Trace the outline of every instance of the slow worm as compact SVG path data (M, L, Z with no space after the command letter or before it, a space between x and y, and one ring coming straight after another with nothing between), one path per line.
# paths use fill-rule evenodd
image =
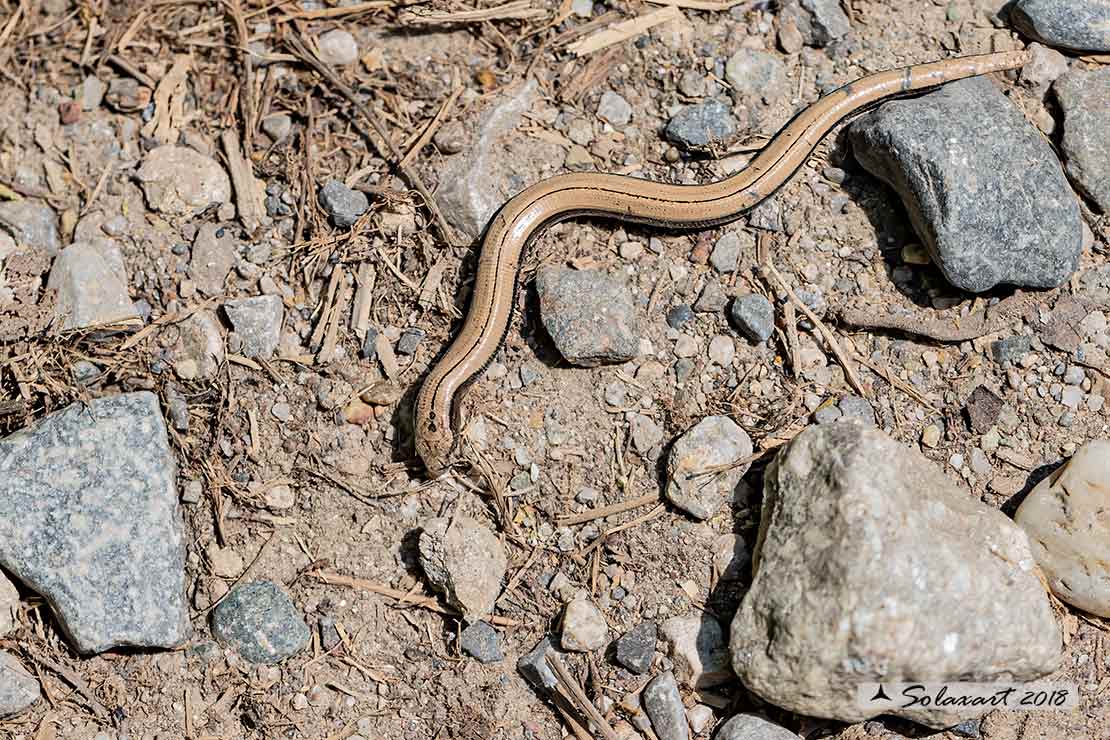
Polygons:
M501 208L486 229L468 313L458 335L428 374L416 400L414 426L415 446L431 477L442 475L452 464L459 438L461 392L486 368L502 344L510 322L523 252L543 227L576 216L600 216L672 229L699 229L729 223L779 189L799 169L824 136L847 116L891 97L917 92L959 79L1020 67L1028 61L1027 51L1013 51L949 59L869 75L835 90L795 116L759 153L744 171L721 181L700 185L674 185L609 174L590 173L557 175L521 191Z

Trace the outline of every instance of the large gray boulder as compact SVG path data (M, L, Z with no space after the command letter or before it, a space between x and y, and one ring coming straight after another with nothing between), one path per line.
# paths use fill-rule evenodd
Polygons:
M1023 34L1051 46L1077 51L1110 52L1110 0L1018 0L1010 9L1010 19L1015 28Z
M875 429L851 421L809 427L784 448L767 470L753 584L732 623L730 646L734 670L749 689L771 703L800 714L856 722L884 712L857 704L858 683L1032 680L1054 671L1062 656L1062 636L1036 571L1027 536L1005 516L956 489L933 463ZM984 714L984 708L930 708L890 712L941 729Z
M1083 237L1080 209L1052 147L991 82L983 77L946 84L942 89L915 99L891 101L852 124L849 134L855 156L863 166L893 187L902 199L915 229L939 267L954 287L982 293L998 284L1043 288L1060 286L1077 268Z
M1104 212L1110 212L1110 109L1110 68L1105 67L1092 71L1074 70L1057 79L1053 88L1064 115L1064 133L1061 144L1066 160L1067 171L1073 182Z

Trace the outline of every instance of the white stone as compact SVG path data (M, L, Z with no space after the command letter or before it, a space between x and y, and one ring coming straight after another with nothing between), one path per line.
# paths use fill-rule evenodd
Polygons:
M214 204L229 202L232 194L230 180L226 172L217 161L192 149L173 145L163 145L152 150L147 154L136 174L150 208L174 216L189 216L197 214Z
M1017 510L1014 520L1024 528L1030 539L1034 556L1044 572L1053 593L1065 602L1098 616L1110 617L1110 516L1110 439L1089 441L1061 468L1037 485Z
M712 687L730 681L734 675L730 665L728 647L722 627L718 621L706 614L698 613L687 616L670 618L659 625L659 636L666 645L673 663L676 676L684 685L700 688Z
M608 635L608 626L602 614L595 605L584 599L576 599L567 604L563 619L561 645L565 651L588 652L602 648L606 644Z
M328 64L339 66L346 66L356 63L359 58L359 49L358 44L353 35L343 29L335 29L319 35L318 46L321 60Z

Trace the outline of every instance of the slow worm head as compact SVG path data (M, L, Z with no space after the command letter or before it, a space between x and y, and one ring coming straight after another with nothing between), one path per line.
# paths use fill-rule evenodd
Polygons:
M1014 51L949 59L869 75L834 91L797 115L764 147L745 170L722 181L701 185L671 185L622 176L593 173L558 175L527 188L505 204L488 225L483 242L469 309L460 331L436 365L430 371L418 395L415 408L415 446L430 475L436 478L448 469L456 453L460 394L495 357L509 326L522 255L541 227L579 215L601 216L673 229L698 229L728 223L778 190L806 160L823 137L847 116L886 99L932 88L950 81L1023 66L1028 60L1028 52Z

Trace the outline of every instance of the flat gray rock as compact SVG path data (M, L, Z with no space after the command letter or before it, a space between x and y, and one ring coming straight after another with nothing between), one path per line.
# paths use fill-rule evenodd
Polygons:
M1062 147L1066 160L1066 169L1073 182L1104 212L1110 212L1110 109L1110 68L1104 67L1092 71L1074 70L1060 77L1053 86L1064 116Z
M917 232L952 285L971 292L983 292L999 284L1045 288L1063 284L1076 269L1082 246L1082 224L1078 204L1051 146L991 82L984 78L974 78L948 84L939 90L915 99L892 101L853 123L849 134L855 156L869 170L897 190Z
M857 682L1037 680L1056 669L1062 657L1062 636L1046 594L1035 572L1035 561L1024 532L1000 512L955 488L935 464L876 430L851 422L809 427L782 449L767 470L753 583L732 623L730 646L733 667L748 688L772 704L806 715L856 723L880 712L856 703ZM942 728L984 715L988 707L932 707L890 712L934 728Z
M173 216L189 216L197 214L212 205L229 202L232 194L230 180L225 170L216 160L190 148L167 144L156 148L147 153L135 176L143 190L148 204L152 209Z
M213 634L220 640L233 648L247 661L258 664L273 664L298 653L306 647L311 637L310 631L300 612L283 589L271 581L259 580L238 586L213 610L212 619Z
M342 228L348 228L354 225L358 218L368 210L369 204L367 196L360 191L353 190L340 181L332 179L326 182L320 189L318 195L318 200L321 206L329 215L336 226Z
M737 297L733 300L730 310L730 315L733 325L746 337L753 342L761 343L770 338L774 331L774 308L767 298L758 294L749 294Z
M739 714L734 716L722 725L715 736L715 740L798 740L799 735L775 723L754 714Z
M499 640L499 635L491 625L484 621L478 621L469 625L459 635L459 646L462 652L475 658L481 663L486 664L500 662L503 658Z
M449 222L473 240L479 237L494 214L506 200L518 190L510 175L515 171L507 159L502 138L515 129L538 95L535 80L530 80L511 93L500 98L483 111L474 128L475 134L467 150L448 159L441 174L439 187L435 192L435 199Z
M671 617L658 625L659 637L665 645L674 665L674 672L683 685L700 688L717 686L733 678L725 632L719 621L707 614L699 612L684 616Z
M641 329L629 287L622 281L597 270L576 270L560 267L545 267L538 272L536 283L542 322L563 357L576 366L587 367L628 361L638 354Z
M21 244L38 248L52 255L57 253L61 248L58 230L58 221L56 213L47 205L35 200L23 199L19 200L0 202L0 232L7 231Z
M49 602L60 624L79 653L96 653L115 647L176 647L190 635L185 595L183 530L175 481L176 466L156 395L145 391L95 399L86 405L77 403L43 418L33 426L0 441L0 564Z
M651 726L659 740L689 740L689 730L682 698L673 674L668 671L653 678L644 688L641 695L641 701L645 711L651 721Z
M188 270L189 277L195 282L198 290L206 296L217 296L224 293L224 285L228 275L238 260L238 255L235 240L229 230L210 223L205 223L200 226L195 237Z
M666 496L674 505L699 519L709 519L730 499L737 485L751 464L736 464L752 454L753 448L751 439L744 429L727 417L711 416L703 419L675 441L668 459ZM736 466L721 470L721 466Z
M40 686L36 678L27 671L16 657L7 651L0 651L0 718L15 715L30 707L40 699Z
M101 238L91 241L75 242L61 251L55 259L48 280L48 288L58 291L55 309L59 325L66 330L100 326L140 325L141 320L128 294L127 277L119 247L113 240Z
M731 111L731 107L725 100L711 99L704 102L683 108L670 119L664 131L665 137L683 149L695 151L727 145L737 135L738 123Z
M1015 28L1023 34L1051 46L1077 51L1110 52L1110 0L1018 0L1010 10L1010 19Z
M224 309L242 344L241 352L245 357L267 359L272 357L278 346L284 313L281 296L271 295L258 296L228 301L224 305Z
M1015 520L1028 533L1034 554L1054 594L1065 602L1098 616L1110 617L1110 523L1105 514L1110 510L1110 439L1089 441L1060 469L1037 485L1017 510Z
M458 516L452 518L438 517L426 520L418 541L419 560L431 584L445 595L448 602L460 610L466 620L479 619L491 613L501 589L502 582L507 566L507 558L501 541L492 531L474 519Z
M758 101L764 100L771 101L777 97L777 92L785 88L787 84L787 73L786 66L778 56L764 51L749 49L740 49L730 57L726 64L725 72L727 81L732 88L734 94L741 101L753 100Z

